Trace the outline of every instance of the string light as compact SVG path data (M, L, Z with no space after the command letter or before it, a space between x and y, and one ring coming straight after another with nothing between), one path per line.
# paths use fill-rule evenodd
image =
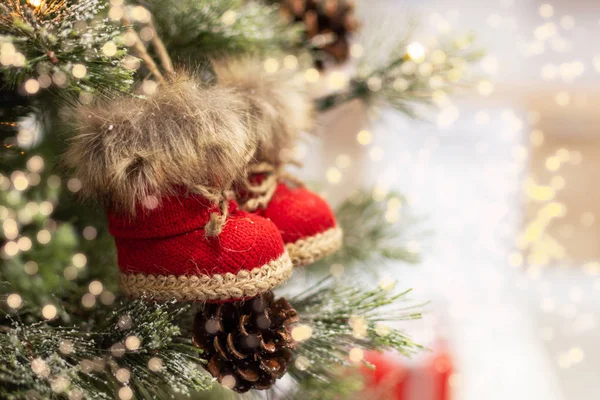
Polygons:
M356 58L361 58L364 54L364 48L362 45L355 43L356 44L352 44L350 48L350 53L351 57Z
M407 46L407 53L410 58L417 63L423 62L425 58L425 49L423 45L421 43L417 42L413 42Z
M131 70L135 70L139 69L141 65L140 60L135 57L128 55L123 60L123 64L127 69Z
M142 89L145 94L148 95L152 95L156 92L158 88L158 84L155 81L151 80L145 80L142 85Z
M32 247L32 240L27 237L22 237L18 239L17 243L19 250L25 252L29 251Z
M566 106L570 104L571 100L571 99L570 95L566 92L562 91L563 92L560 92L555 95L555 99L556 103L560 106Z
M133 397L133 392L131 388L127 386L120 388L118 394L120 400L131 400Z
M83 400L84 396L84 395L83 391L77 388L72 388L68 393L68 399L71 400Z
M103 284L99 281L96 280L91 282L88 287L89 291L91 294L96 296L101 294L104 288L103 289Z
M123 315L119 317L117 324L120 329L125 330L130 329L132 325L132 320L130 316L126 315Z
M122 383L128 383L131 377L131 372L126 368L121 368L116 371L115 376L118 381Z
M138 350L141 344L141 343L140 339L136 336L132 335L126 338L125 343L125 347L129 350L134 351Z
M111 41L109 41L103 45L102 50L103 54L108 57L112 57L117 54L118 49L115 43Z
M27 93L31 95L35 94L39 91L40 87L39 82L35 79L28 79L24 84L24 88Z
M141 6L136 6L132 9L131 13L132 17L137 21L143 24L149 23L151 19L151 15L149 11L145 8Z
M58 311L56 307L54 305L48 304L49 305L45 305L42 309L42 315L45 319L49 320L54 319L57 315Z
M76 267L72 266L68 266L64 269L63 274L63 275L67 280L71 281L76 279L79 273L78 269Z
M27 261L24 265L24 271L29 275L34 275L38 272L39 268L38 264L34 261Z
M93 294L89 293L87 293L82 296L81 302L84 308L91 308L95 306L96 302L96 298Z
M108 16L112 21L117 21L121 20L124 15L124 11L123 7L119 6L112 6L109 11Z
M296 56L292 55L286 55L283 60L284 66L288 69L293 70L297 68L298 64L298 60Z
M264 61L264 68L267 73L272 73L276 72L279 68L279 63L276 59L272 58L269 58Z
M13 293L8 296L6 301L8 306L13 309L17 309L20 308L23 302L21 297L19 294Z
M409 87L409 82L406 80L402 78L398 78L394 80L393 85L394 90L399 91L397 92L402 92L406 91Z
M50 369L48 365L44 360L40 358L37 358L31 361L31 368L34 373L39 376L43 378L47 378L50 374Z
M375 92L381 90L382 86L382 82L381 78L374 76L376 77L372 77L367 80L367 85L370 91Z
M148 42L153 39L156 33L155 30L150 27L145 27L140 30L139 35L142 40L146 42Z
M114 302L116 298L116 297L112 292L108 291L104 291L100 296L100 300L102 304L107 305L112 305Z
M123 356L126 352L125 346L124 345L120 343L116 343L110 347L110 352L113 357L117 357L118 358Z
M339 90L345 87L348 83L349 78L348 75L342 72L338 71L334 71L329 75L328 80L328 85L331 90Z
M554 9L552 5L548 4L544 4L540 6L539 11L540 16L541 16L544 18L551 18L554 14Z
M82 188L82 184L80 180L76 178L72 178L67 181L67 189L74 193L78 192Z
M307 358L303 356L299 356L295 359L294 364L295 366L298 370L303 371L307 369L310 365L310 360Z
M295 341L300 342L307 340L311 337L312 337L312 329L310 326L306 325L300 325L293 327L291 333L292 337Z
M224 375L221 380L221 384L225 387L229 389L233 389L236 385L236 380L234 376L230 375Z
M84 268L87 263L87 258L84 254L80 253L78 253L72 256L72 262L75 267L80 268Z
M349 354L349 358L351 362L356 364L362 362L364 358L364 352L362 349L358 348L354 348L350 350Z
M66 391L70 383L70 380L66 377L62 376L58 376L58 377L53 378L50 383L52 391L56 393L62 393Z
M328 167L326 174L327 181L333 184L336 184L340 182L342 178L342 174L341 173L338 169L334 167L330 167L329 169Z
M53 204L48 201L44 201L39 204L38 209L40 214L44 216L48 216L53 213L54 208Z
M72 69L71 72L75 78L80 79L84 79L87 74L87 68L82 64L75 64Z
M306 70L305 74L305 78L307 82L312 83L314 83L318 81L320 77L320 75L319 71L314 68L309 68L311 69Z
M48 230L44 229L38 232L36 236L37 241L41 244L48 244L51 240L52 236L50 232Z
M74 77L78 79L83 79L87 74L87 69L84 65L80 64L75 64L72 69L71 72Z
M487 80L482 80L484 81L479 82L477 88L480 94L484 96L488 96L492 94L494 90L494 86L493 83Z
M60 71L56 71L52 76L52 80L56 86L61 87L65 87L68 81L67 75L64 72Z
M237 18L237 13L233 10L228 10L222 15L221 20L225 25L230 26L234 24L236 22Z
M159 372L163 370L163 362L160 358L156 357L152 357L148 362L148 367L151 371L155 372Z
M367 145L371 142L372 138L372 134L369 131L365 130L361 130L357 135L357 142L363 145Z
M64 340L60 343L59 348L59 350L62 354L67 355L71 354L74 350L74 343L70 340Z
M123 36L123 43L128 47L134 46L137 41L137 36L135 32L127 31Z

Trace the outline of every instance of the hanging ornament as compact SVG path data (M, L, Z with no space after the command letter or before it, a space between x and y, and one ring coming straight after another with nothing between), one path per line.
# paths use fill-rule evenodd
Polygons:
M193 328L193 343L203 350L202 358L207 362L206 369L222 384L240 393L246 392L251 389L268 389L285 374L291 361L296 344L291 335L290 325L299 321L298 315L285 298L275 300L272 291L249 300L231 303L217 304L206 304L205 309L196 315Z
M261 61L246 58L234 60L223 60L213 65L219 84L231 89L244 98L252 122L249 127L250 134L257 140L257 150L248 166L248 175L234 185L235 198L242 209L268 219L278 227L293 264L297 267L313 263L339 250L342 245L343 232L337 223L333 212L326 200L310 190L300 180L286 172L286 166L292 163L299 165L293 160L294 150L300 140L302 133L311 129L314 121L311 104L305 89L297 84L290 72L283 69L276 72L266 72Z

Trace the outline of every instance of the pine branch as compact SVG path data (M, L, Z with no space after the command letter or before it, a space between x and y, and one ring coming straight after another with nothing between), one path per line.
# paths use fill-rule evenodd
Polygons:
M281 51L291 47L296 43L301 33L300 29L281 20L277 6L265 5L255 1L231 0L144 0L138 0L143 4L147 5L154 15L156 28L172 56L184 62L203 61L208 57L230 54L258 53L268 51Z
M388 193L380 202L374 198L372 190L364 190L356 193L341 204L335 212L337 221L344 232L344 243L342 248L336 253L307 267L309 273L329 272L331 265L341 265L346 273L352 272L354 268L370 263L377 263L389 260L413 264L420 262L420 255L418 251L411 247L411 242L416 239L420 239L426 233L418 231L418 220L411 216L403 196L394 192ZM375 273L377 269L367 269Z
M463 86L470 84L466 69L469 65L479 60L483 56L483 52L473 47L474 37L468 36L451 40L435 48L423 49L423 56L417 43L417 50L410 54L408 46L408 38L401 39L393 47L388 56L381 60L374 57L364 57L358 67L358 73L350 79L346 89L315 99L316 108L321 111L326 111L354 99L359 99L370 104L377 103L386 104L412 117L416 116L414 108L416 104L432 105L443 101L444 96Z
M290 299L300 316L302 323L312 327L312 333L307 341L302 342L296 354L296 360L289 372L299 385L299 398L315 398L313 390L323 391L324 387L315 382L330 382L338 377L341 366L350 369L363 363L362 357L364 351L373 350L381 351L393 350L409 357L422 348L402 331L386 325L421 318L420 305L399 306L404 303L410 290L395 295L392 291L393 287L379 288L368 290L346 286L330 277L323 280L305 292ZM328 393L335 398L336 392L331 386L327 392L319 392L320 398L326 398Z
M96 309L93 323L83 323L71 328L55 327L52 322L24 323L17 320L0 327L0 365L7 367L0 369L0 392L6 399L17 399L24 393L34 391L43 397L72 392L80 393L86 398L114 398L125 385L140 399L172 399L175 394L210 389L213 380L202 370L197 348L192 346L189 335L182 336L180 325L190 313L190 308L180 303L154 303L143 300L134 300L126 303L113 313L101 308ZM367 290L345 287L329 277L306 292L290 299L298 311L302 322L312 330L310 337L300 345L290 374L298 383L307 385L303 390L322 388L317 381L325 382L333 378L340 367L349 368L356 365L347 358L352 349L369 350L393 349L409 356L421 348L402 332L382 324L419 318L420 314L416 306L400 307L408 292L397 294L381 289Z
M78 235L88 223L91 208L73 208L73 194L50 183L55 157L60 148L53 135L48 135L41 153L46 153L44 171L37 171L27 163L35 152L19 150L3 158L0 180L0 219L4 222L0 242L4 260L0 274L2 307L11 310L0 317L0 398L16 399L29 396L44 398L77 397L107 399L117 398L120 390L130 389L137 399L173 399L177 394L208 389L213 382L204 371L188 334L190 310L184 305L118 300L112 304L117 293L117 270L112 243L103 222L94 225L99 235L95 240L83 241ZM10 0L0 5L0 56L5 62L0 63L0 73L10 87L15 88L32 78L43 88L50 78L50 89L68 97L86 92L97 94L129 90L133 73L122 66L125 50L120 41L121 28L110 24L98 17L106 8L105 0L45 0L38 9L22 0ZM417 318L420 314L412 308L399 309L406 293L395 295L388 291L348 288L329 278L306 293L290 300L298 310L302 323L310 327L312 334L301 346L290 374L302 388L297 395L328 389L352 389L336 378L335 371L355 365L347 357L351 350L394 349L408 355L420 348L400 331L386 327L381 323ZM240 52L285 49L299 30L282 25L275 8L240 0L216 1L149 0L156 24L171 54L184 61L193 61L223 52ZM345 265L373 262L388 258L412 261L415 255L398 246L399 235L385 219L387 210L366 194L340 207L338 216L347 233L347 244L336 262ZM345 96L368 97L368 76ZM57 307L57 317L46 321L40 310L50 303ZM73 67L76 63L84 66L86 74L80 78L75 78ZM112 57L103 52L106 43L113 43L117 49ZM6 301L9 294L18 295L22 305ZM93 280L101 282L101 293L87 285ZM387 76L385 67L372 76ZM362 232L355 222L360 215ZM114 298L103 301L107 293Z
M107 5L105 0L43 0L38 7L23 0L8 0L0 6L0 55L3 61L0 65L0 72L9 87L15 88L27 81L34 80L38 83L24 88L28 93L35 94L41 88L52 88L62 95L86 92L95 93L106 93L112 91L127 91L133 82L133 72L123 65L122 60L127 53L121 39L122 27L113 25L100 17Z
M5 399L20 399L24 393L36 393L39 398L53 398L63 394L74 396L79 392L80 398L115 399L122 388L129 386L138 399L171 399L177 391L184 394L194 390L205 390L212 386L212 380L200 367L198 355L199 350L178 336L180 332L174 321L188 307L175 307L171 304L158 304L134 300L106 317L106 322L96 331L86 331L81 328L61 328L42 323L28 325L18 322L2 327L0 334L0 392Z
M39 309L51 303L59 308L59 317L68 324L83 319L89 312L88 307L83 307L81 302L84 295L90 296L88 284L96 280L102 283L102 295L96 300L110 304L118 288L118 278L113 241L104 226L105 222L93 224L98 236L93 240L83 239L81 232L85 227L91 228L90 219L83 214L75 218L73 212L79 209L69 203L76 202L75 195L64 187L69 184L53 174L55 160L51 157L42 157L41 149L23 155L19 153L10 158L6 152L2 152L7 168L0 167L0 219L5 229L0 229L0 248L3 253L3 264L0 270L0 293L18 293L23 302L34 308L34 312L39 318ZM17 190L11 176L25 186ZM89 215L89 208L79 208L85 210ZM23 309L21 313L26 313L29 309Z
M183 385L179 391L192 391L205 383L203 376L181 382L176 379L182 367L186 378L190 376L184 366L191 362L198 368L198 361L190 346L191 313L185 307L151 305L142 301L131 302L112 313L113 306L100 304L101 295L96 297L96 304L89 308L81 306L82 296L90 296L88 284L93 278L102 281L105 290L116 291L116 274L115 259L101 257L112 248L112 241L107 232L86 246L77 240L71 223L65 222L52 233L52 240L44 246L36 242L35 234L57 216L38 215L30 224L18 224L19 237L32 237L33 248L9 258L0 273L7 286L0 289L2 293L19 293L25 304L16 311L22 320L18 328L24 332L42 328L41 336L49 330L59 338L68 332L86 341L85 359L93 360L98 356L104 357L113 344L122 342L132 334L143 339L139 351L131 354L129 358L116 360L118 366L127 368L135 378L129 385L140 398L149 398L147 393L157 392L165 399L173 393L164 391L147 365L152 355L162 353L161 359L177 360L177 365L164 373L170 385ZM341 367L350 367L347 356L351 349L395 349L407 355L419 348L399 330L386 331L381 322L416 318L419 314L411 309L398 309L403 298L382 290L350 289L329 278L306 293L290 299L299 312L302 323L312 327L312 336L300 349L296 359L309 361L305 370L302 366L307 361L299 361L290 373L300 386L298 397L315 390L322 390L324 379L338 381L333 373ZM403 198L392 194L384 202L376 202L370 194L365 192L344 203L338 211L339 222L344 226L351 243L354 236L364 238L360 246L347 244L340 258L348 266L358 263L373 263L377 260L402 254L396 253L399 239L386 218L389 204L396 206ZM55 202L59 197L58 189L47 188L47 178L43 177L39 186L19 193L17 202L15 190L6 190L3 205L12 219L26 209L33 199ZM87 393L99 393L98 398L107 393L109 399L121 386L103 376L76 373L72 383ZM5 374L5 386L8 393L15 396L23 390L51 390L51 380L40 381L36 374L30 371L23 382ZM87 265L78 269L80 276L73 282L63 278L64 269L71 265L73 255L81 252L88 257ZM44 325L40 309L49 302L58 307L58 318ZM53 364L54 376L72 375L83 358L72 364ZM25 262L36 259L40 270L32 276L26 273ZM118 327L120 317L131 316L131 329L123 331ZM54 362L60 355L41 352L39 357ZM21 361L18 371L28 367L32 357ZM15 355L0 354L0 363ZM356 220L365 222L360 231L356 229ZM329 384L330 393L341 386ZM98 246L106 241L106 251ZM55 328L57 324L74 328ZM63 207L70 208L62 199Z

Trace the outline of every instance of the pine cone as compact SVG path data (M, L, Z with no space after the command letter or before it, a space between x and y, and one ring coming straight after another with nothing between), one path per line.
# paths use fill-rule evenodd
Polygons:
M204 311L196 314L193 330L193 343L204 351L202 356L207 362L206 369L222 384L225 377L233 377L235 381L227 379L226 384L241 394L251 389L269 389L275 381L286 373L296 345L290 334L289 325L298 321L298 314L283 297L275 301L272 291L263 295L241 302L218 304L206 304Z
M354 15L354 4L352 0L279 0L282 12L287 19L296 22L303 22L306 27L306 35L308 39L313 39L312 41L319 51L330 55L338 63L347 60L350 52L349 35L358 29L359 25ZM317 53L317 65L322 67L324 60Z

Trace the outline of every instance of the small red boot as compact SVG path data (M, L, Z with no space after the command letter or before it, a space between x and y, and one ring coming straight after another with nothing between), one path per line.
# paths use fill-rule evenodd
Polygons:
M337 251L342 245L342 230L337 225L334 214L326 201L316 194L307 189L291 177L287 178L277 171L265 172L273 169L265 164L254 166L253 171L261 171L250 176L245 188L240 189L236 192L242 208L270 220L278 227L293 264L297 266L308 265ZM293 181L289 186L285 181Z
M77 132L65 156L65 163L74 169L82 184L81 192L84 196L102 201L108 210L109 230L115 238L123 290L132 297L148 296L155 300L209 301L214 302L235 301L267 292L285 280L291 273L292 265L277 227L267 219L241 211L234 202L227 200L232 184L246 174L248 161L256 150L257 142L249 132L245 101L231 89L203 84L192 76L181 74L173 77L146 99L124 96L116 100L82 107L74 118Z
M273 221L280 231L286 247L295 266L310 264L338 250L342 244L342 231L337 225L331 208L323 199L300 185L293 187L288 186L281 172L286 163L290 161L293 150L302 131L308 130L312 125L312 109L310 100L295 78L285 71L274 73L267 73L262 64L256 60L248 59L214 64L219 84L234 89L245 98L250 119L250 131L259 145L249 166L250 175L237 184L236 195L241 208L247 211L254 212Z
M218 235L210 236L205 228L211 219L211 214L221 215L219 209L200 195L185 195L165 197L160 204L152 199L148 202L151 208L139 206L134 219L129 215L109 213L109 229L115 240L118 252L118 261L121 272L121 286L125 293L133 297L147 296L155 300L204 301L217 302L239 300L267 292L287 280L291 272L291 264L278 229L273 223L264 218L240 210L235 202L230 201L222 229Z

